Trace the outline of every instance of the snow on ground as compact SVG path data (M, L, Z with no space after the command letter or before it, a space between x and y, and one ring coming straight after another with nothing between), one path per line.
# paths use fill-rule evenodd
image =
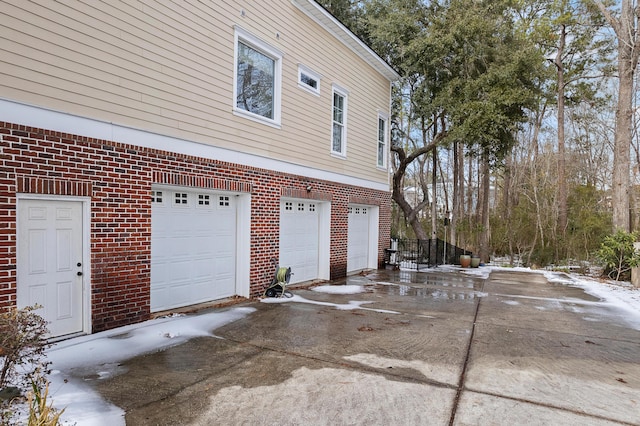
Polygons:
M609 305L621 310L627 314L627 319L630 324L634 325L636 329L640 330L640 288L633 287L629 282L601 281L578 275L544 271L547 281L571 285L582 288L585 292L600 299Z
M260 301L263 303L272 304L287 303L292 302L313 304L315 305L328 306L333 307L339 310L353 310L358 309L374 311L381 313L397 314L400 312L380 309L365 308L362 305L373 303L373 301L350 301L346 304L339 304L328 302L317 301L304 298L295 294L291 297L283 297L265 298ZM325 289L319 291L322 292L336 294L352 294L365 292L364 286L356 286L322 286L325 287L335 287L336 291ZM348 289L346 293L341 293L340 287L360 287L360 291L355 291L355 288Z
M52 361L50 397L57 409L66 408L62 418L64 424L81 426L108 425L124 425L124 411L106 401L78 376L85 377L89 380L101 380L124 372L121 362L132 357L180 344L191 338L199 336L213 336L216 328L251 314L255 309L242 307L198 315L165 317L125 327L59 342L47 352L48 360ZM636 324L640 324L640 290L627 283L604 282L580 276L547 271L539 271L523 268L499 268L491 266L471 269L463 269L452 266L441 266L436 271L458 271L487 278L493 270L500 269L542 273L550 281L580 287L586 292L601 299L605 303L623 309ZM351 301L346 304L340 304L310 300L297 295L290 297L261 299L262 303L308 303L332 307L342 310L363 309L386 313L398 313L393 311L379 310L363 307L368 301ZM313 288L315 292L335 294L353 294L367 292L366 284L373 284L365 278L362 285L326 285Z
M214 336L213 331L219 327L242 318L255 311L254 308L240 307L227 310L197 315L164 317L129 326L59 342L47 351L47 358L51 363L52 373L49 377L50 381L50 397L57 409L65 409L62 418L64 424L83 426L104 425L125 425L124 412L119 408L107 402L80 378L75 375L98 380L108 378L123 372L120 362L133 357L183 343L191 338L201 336Z
M543 274L548 281L582 288L586 293L601 299L601 302L613 307L621 310L627 313L629 322L640 330L640 288L633 287L629 282L621 281L617 282L609 280L600 280L580 275L546 270L536 270L528 268L518 267L512 268L504 267L486 266L478 268L463 268L452 266L445 266L437 269L441 271L447 268L451 270L461 271L468 274L480 276L484 278L488 278L491 272L495 270L529 272Z
M366 292L364 286L360 285L324 285L312 288L313 291L331 294L354 294Z

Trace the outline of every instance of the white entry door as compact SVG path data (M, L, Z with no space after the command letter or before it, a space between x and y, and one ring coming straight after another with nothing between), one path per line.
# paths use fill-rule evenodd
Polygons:
M17 304L19 308L36 304L43 306L37 313L50 323L48 326L51 336L61 336L83 331L83 242L82 203L73 201L41 200L18 200Z
M348 236L347 259L347 272L359 271L368 268L370 240L369 242L370 228L370 210L368 206L350 205L348 211Z
M313 201L291 200L284 200L281 204L280 229L280 254L279 261L281 266L291 267L293 274L291 278L291 283L302 282L319 278L319 205Z

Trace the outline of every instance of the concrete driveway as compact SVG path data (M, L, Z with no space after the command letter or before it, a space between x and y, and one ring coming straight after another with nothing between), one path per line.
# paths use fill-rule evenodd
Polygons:
M102 396L126 411L127 425L517 425L577 425L640 424L640 332L637 326L627 324L619 311L572 286L549 283L541 274L495 270L488 279L450 271L421 273L381 270L369 275L352 277L337 284L366 284L366 292L355 294L331 294L294 288L295 298L284 303L246 302L257 311L214 331L217 338L199 337L178 346L123 362L125 374L91 383Z

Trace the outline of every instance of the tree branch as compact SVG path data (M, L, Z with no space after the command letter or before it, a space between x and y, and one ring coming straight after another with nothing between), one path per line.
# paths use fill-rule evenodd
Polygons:
M621 25L620 21L616 19L600 0L592 0L599 9L607 21L611 26L619 39L621 38Z

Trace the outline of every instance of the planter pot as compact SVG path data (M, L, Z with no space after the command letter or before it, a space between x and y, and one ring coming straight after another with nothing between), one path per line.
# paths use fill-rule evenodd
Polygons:
M471 256L469 255L460 255L460 263L461 267L466 268L467 268L470 266L471 262Z
M480 264L480 259L481 258L473 256L475 257L471 257L470 262L470 266L473 268L478 268Z

